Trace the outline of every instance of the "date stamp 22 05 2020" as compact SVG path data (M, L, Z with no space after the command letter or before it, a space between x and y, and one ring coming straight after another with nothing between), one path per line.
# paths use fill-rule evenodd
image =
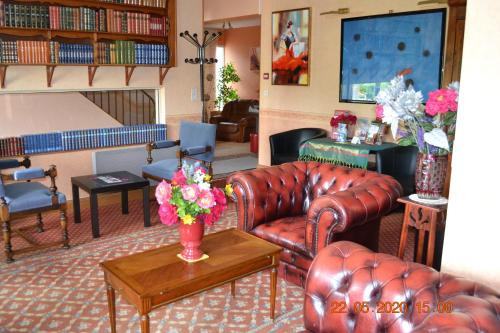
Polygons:
M406 313L410 311L410 305L406 302L377 302L375 308L370 308L370 302L354 302L351 312L352 311L357 314L370 312L391 314ZM421 302L416 302L413 306L413 311L420 313L428 313L432 312L447 313L451 313L453 310L453 304L450 302L440 302L433 304L427 301L423 301ZM332 313L348 313L350 308L345 301L335 301L331 304L330 311Z

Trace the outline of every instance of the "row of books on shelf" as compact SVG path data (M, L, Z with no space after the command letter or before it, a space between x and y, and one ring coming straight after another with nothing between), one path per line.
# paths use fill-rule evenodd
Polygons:
M103 64L136 64L159 65L166 65L169 61L169 47L165 44L142 44L129 41L116 41L111 43L101 42L97 44L98 63Z
M102 0L100 1L105 2L119 4L124 4L142 6L154 7L165 8L166 6L167 0Z
M83 7L50 6L44 5L30 5L0 2L0 26L20 28L37 28L59 30L92 31L135 34L159 36L167 36L167 18L163 17L155 17L150 14L109 9L94 9Z
M17 156L22 155L24 154L24 150L23 141L20 137L9 137L5 138L1 138L0 141L0 157Z
M51 63L70 64L94 64L94 54L92 45L86 44L62 43L54 41L50 41L51 57Z
M44 64L48 63L57 64L94 64L94 52L92 44L70 43L66 43L54 41L6 41L0 40L0 63L15 64ZM97 63L102 64L133 64L164 65L168 64L169 58L169 47L165 44L146 44L136 43L132 41L117 41L113 42L101 42L97 43Z
M92 129L57 132L41 134L28 135L24 135L20 137L12 137L0 139L0 157L14 156L65 151L72 151L86 149L93 149L117 146L140 144L166 139L166 126L161 124L155 124L151 125L140 125L112 128Z

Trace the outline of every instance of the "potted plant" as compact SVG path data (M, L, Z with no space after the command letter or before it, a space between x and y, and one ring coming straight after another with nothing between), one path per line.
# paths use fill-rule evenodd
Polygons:
M394 137L400 145L416 145L419 151L416 169L416 189L418 197L424 199L439 199L443 190L446 176L448 155L452 150L456 119L456 113L458 104L459 88L458 82L453 83L444 89L439 89L429 93L429 98L425 106L423 103L423 96L420 91L416 92L411 85L407 87L403 75L394 78L386 88L381 90L376 97L376 116L385 123L390 125L391 131Z
M227 206L226 195L231 195L232 189L230 185L226 186L225 191L219 188L212 188L210 182L211 176L207 174L205 168L197 164L191 166L184 164L182 168L177 171L172 178L171 184L163 180L157 187L155 193L156 198L159 205L159 214L161 222L166 225L171 225L180 224L179 230L181 242L184 248L178 256L185 261L192 262L202 259L204 255L200 248L205 225L210 226L220 219L221 215Z
M233 83L239 82L240 78L237 73L235 68L231 62L221 68L219 75L219 79L217 83L217 88L218 94L216 100L216 105L221 111L225 104L231 101L240 99L239 98L236 88L235 90L231 85Z

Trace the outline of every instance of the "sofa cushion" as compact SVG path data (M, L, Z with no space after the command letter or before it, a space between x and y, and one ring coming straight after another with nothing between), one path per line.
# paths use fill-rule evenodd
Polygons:
M270 242L304 255L309 256L305 246L305 237L306 215L289 217L278 219L270 223L261 224L252 230L251 232L258 237L266 240Z

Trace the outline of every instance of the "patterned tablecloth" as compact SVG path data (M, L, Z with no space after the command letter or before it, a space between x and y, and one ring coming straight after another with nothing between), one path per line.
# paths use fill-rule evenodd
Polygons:
M366 169L368 165L368 160L370 153L375 153L382 150L395 148L396 144L392 143L384 143L380 145L358 144L352 144L348 142L344 143L336 142L329 138L323 138L319 139L313 139L306 142L301 146L299 153L299 160L304 161L316 161L336 164Z

